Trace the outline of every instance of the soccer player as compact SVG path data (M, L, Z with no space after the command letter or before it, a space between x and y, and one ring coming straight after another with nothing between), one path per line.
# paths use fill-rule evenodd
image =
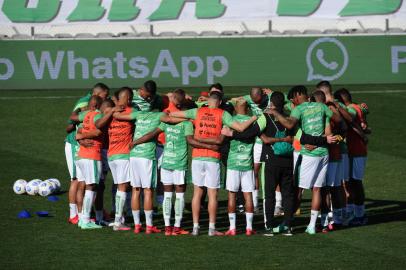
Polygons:
M292 91L293 99L296 106L291 113L290 117L286 117L277 111L272 109L269 111L272 116L284 126L289 129L294 128L298 124L304 133L318 136L331 134L331 130L329 124L332 113L325 104L310 102L307 93L306 87L302 86L295 86ZM309 234L316 234L316 223L321 203L320 190L325 184L328 162L328 149L325 147L318 147L311 151L302 146L301 153L302 157L300 169L299 182L298 199L301 199L302 189L312 189L312 201L310 222L305 231Z
M99 183L101 171L101 162L102 132L96 128L95 123L101 115L99 109L103 100L97 96L92 96L89 101L88 110L80 113L77 119L84 124L82 124L81 132L77 132L76 139L91 139L93 145L89 147L80 146L76 163L78 169L82 178L78 181L84 181L86 190L84 196L82 214L78 224L81 229L97 229L102 227L90 221L90 214L96 193L96 185ZM72 120L77 120L75 117L71 117Z
M134 233L139 234L143 229L140 220L140 199L141 189L143 190L144 200L144 210L146 222L146 233L149 234L161 232L157 227L153 226L152 216L153 206L153 190L156 186L157 177L156 162L156 158L155 154L156 150L156 141L141 143L137 142L137 140L158 127L161 122L177 123L185 120L183 119L173 119L166 114L161 112L155 112L137 111L133 109L130 113L114 113L113 117L118 120L129 121L136 121L136 126L134 132L133 142L130 144L131 148L130 153L130 174L131 186L133 187L132 198L132 212L135 226Z
M201 200L204 187L208 188L209 206L209 236L213 236L224 235L216 230L215 227L217 208L217 192L220 187L220 166L219 162L220 156L220 152L207 149L194 148L192 154L192 175L194 187L194 192L192 202L193 224L193 230L192 235L197 236L200 229L199 224ZM241 122L233 121L231 115L225 111L219 108L223 98L220 92L215 91L211 93L208 102L208 107L204 107L197 109L193 109L185 111L174 112L169 115L176 117L184 117L195 120L195 127L194 138L197 139L201 138L210 139L216 138L220 136L223 124L232 128L238 131L244 130L256 120L256 116L251 117L249 121Z
M350 215L345 225L349 222L354 225L361 225L365 224L367 220L365 216L365 196L363 183L362 181L364 177L367 158L367 141L365 133L357 128L359 126L364 127L363 129L367 128L365 117L360 106L352 101L352 97L349 91L343 88L337 91L337 96L343 104L344 103L349 109L349 112L353 114L356 126L351 124L347 132L347 138L348 154L350 162L350 173L347 187L349 195L347 209L349 215Z
M68 134L65 140L65 154L68 168L71 179L69 191L68 195L69 199L69 207L70 211L69 218L68 222L72 224L77 224L79 220L79 214L81 211L81 201L79 206L77 202L78 183L77 179L76 160L76 155L79 148L79 144L75 137L76 137L77 123L69 119L69 124L66 129ZM71 113L77 115L81 111L83 111L87 108L89 100L92 96L98 96L104 99L108 96L109 88L105 84L99 83L93 86L93 88L91 92L77 101Z
M113 228L114 231L124 231L131 229L123 224L123 213L127 197L127 190L129 186L130 179L129 158L130 150L129 146L132 142L133 130L134 126L132 122L126 121L121 121L112 117L113 112L118 111L128 115L132 110L131 103L133 91L127 87L122 87L118 93L118 98L115 111L111 110L104 114L103 117L96 122L96 127L101 128L108 125L109 146L108 151L109 166L111 170L114 183L117 185L117 190L115 198L115 216Z

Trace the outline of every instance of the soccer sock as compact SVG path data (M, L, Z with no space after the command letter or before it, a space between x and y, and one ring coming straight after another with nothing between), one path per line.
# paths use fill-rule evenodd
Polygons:
M77 206L76 204L69 203L70 214L70 218L74 218L77 214L78 216L78 211Z
M133 220L134 218L134 224L137 225L141 225L140 218L140 210L132 210Z
M209 229L211 229L215 230L215 223L209 223Z
M163 215L166 228L168 226L170 226L170 222L172 206L172 192L164 192L164 198L162 206L163 206Z
M199 228L199 223L193 223L193 228Z
M175 222L174 226L179 228L181 227L181 223L183 216L184 204L184 193L176 193L175 208Z
M252 230L253 217L254 215L255 214L251 213L246 212L246 229Z
M257 208L258 206L258 190L256 189L252 192L253 200L253 204L254 208Z
M153 226L152 217L152 215L153 211L151 210L144 210L146 223L147 226Z
M333 220L334 224L342 224L342 210L344 209L340 208L338 209L333 209Z
M103 211L101 210L97 210L95 211L96 215L96 221L99 222L103 220Z
M310 222L308 226L311 227L315 228L316 224L319 211L315 210L311 210Z
M236 229L236 213L228 213L228 214L230 225L229 229L231 230Z
M353 214L354 213L354 209L355 205L353 204L347 204L346 209L346 214L349 216Z
M115 224L118 225L121 223L121 217L123 216L123 212L124 206L126 201L127 193L122 191L117 191L115 199L116 201L115 220Z
M355 205L355 217L360 218L364 216L365 206L363 205Z
M282 196L281 192L277 191L275 191L275 193L276 203L275 208L282 207Z
M329 220L328 217L329 219L328 213L322 213L321 216L321 226L323 227L327 227L328 225Z
M84 223L88 223L90 220L90 215L92 206L95 196L95 192L90 190L86 190L85 193L83 203L83 211L82 218Z

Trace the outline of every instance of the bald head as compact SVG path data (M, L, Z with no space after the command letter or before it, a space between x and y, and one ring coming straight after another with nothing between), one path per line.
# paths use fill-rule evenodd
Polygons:
M260 87L253 87L250 92L250 96L253 102L257 104L260 104L262 100L263 94L262 88Z

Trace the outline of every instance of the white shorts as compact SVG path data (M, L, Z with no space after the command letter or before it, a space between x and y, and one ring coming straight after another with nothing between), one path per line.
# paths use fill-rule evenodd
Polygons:
M192 174L193 184L200 187L204 186L208 188L216 189L220 188L220 176L221 178L220 169L220 163L216 162L207 161L199 160L192 160L192 164L191 166L192 170Z
M108 162L111 172L114 184L121 184L130 182L130 163L129 159L116 159L118 160L113 160Z
M365 173L365 169L367 160L367 157L352 157L354 158L350 158L351 177L354 180L358 180L362 181L364 177Z
M293 154L293 167L295 170L296 166L296 165L300 155L300 152L294 151Z
M76 159L76 155L78 148L78 147L70 143L66 142L65 145L65 153L67 165L71 180L73 180L77 178Z
M349 180L349 161L348 154L342 154L341 156L342 158L340 164L340 168L342 172L342 180L347 181Z
M257 143L255 143L253 149L253 162L256 163L261 163L262 146L264 145Z
M161 169L161 182L165 185L184 185L185 183L185 179L186 171L182 170L169 170L162 168Z
M86 185L94 184L98 184L100 180L100 176L102 172L102 166L101 161L94 160L88 159L77 159L76 162L78 173L78 178L80 174L79 182L80 181L85 181Z
M253 192L255 189L255 181L254 172L253 170L245 171L240 171L228 169L227 171L226 188L229 191L234 192L238 192L239 189L241 185L241 188L242 192Z
M132 187L151 188L156 188L157 173L157 169L156 162L157 161L143 158L130 157L130 178Z
M328 165L328 159L329 159L328 155L321 157L315 157L304 155L302 155L302 160L300 165L299 178L299 188L310 189L314 187L322 187L325 185Z
M337 187L341 186L343 177L342 176L341 165L341 161L336 161L332 162L329 162L328 165L327 171L326 186L333 187Z
M163 159L163 155L164 147L161 145L157 144L156 149L156 155L157 165L158 171L161 167Z

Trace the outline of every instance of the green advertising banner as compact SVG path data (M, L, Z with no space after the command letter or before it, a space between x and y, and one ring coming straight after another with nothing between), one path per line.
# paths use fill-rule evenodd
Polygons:
M354 36L348 37L282 37L195 39L145 39L123 40L78 40L0 41L0 89L32 89L87 88L96 82L102 81L112 87L129 86L138 86L147 79L155 79L161 87L203 86L217 81L230 86L312 84L320 80L330 80L337 84L373 84L406 83L406 36Z

